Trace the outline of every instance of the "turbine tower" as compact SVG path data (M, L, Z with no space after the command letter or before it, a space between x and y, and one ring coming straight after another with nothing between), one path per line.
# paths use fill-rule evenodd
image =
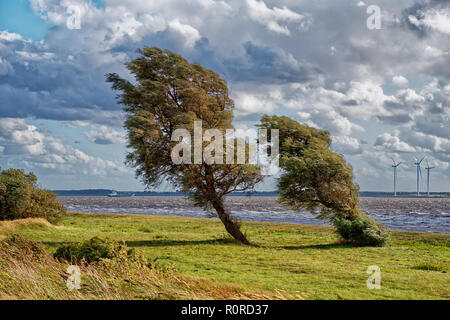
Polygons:
M430 170L436 168L434 167L429 167L431 166L429 164L427 160L427 168L426 166L427 174L427 194L429 197L430 193Z
M396 198L397 194L397 167L403 162L396 163L394 159L391 156L392 162L393 160L393 164L392 166L394 170L394 195Z
M417 167L417 196L420 196L420 186L421 168L421 164L424 159L424 156L419 162L416 157L415 159L415 163L414 163Z

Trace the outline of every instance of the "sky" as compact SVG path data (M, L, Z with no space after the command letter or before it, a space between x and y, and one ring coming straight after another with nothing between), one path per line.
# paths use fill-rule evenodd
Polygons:
M414 191L416 178L414 159L424 157L421 187L425 191L426 164L437 167L431 171L431 191L450 191L450 0L363 0L290 0L280 1L258 0L166 0L162 1L132 0L0 0L0 167L20 168L37 173L41 186L50 189L73 189L102 188L122 190L143 190L144 186L134 177L134 170L124 164L127 140L123 126L124 115L109 84L105 82L105 74L114 72L131 79L124 63L137 57L136 48L156 46L173 51L216 72L226 79L236 106L234 125L238 128L252 128L264 114L287 115L302 123L329 131L333 139L332 150L343 155L353 168L357 182L365 191L393 191L392 157L403 164L398 169L398 191ZM271 177L257 190L274 190L276 179ZM158 190L169 191L171 186L163 184ZM379 20L372 8L380 8Z

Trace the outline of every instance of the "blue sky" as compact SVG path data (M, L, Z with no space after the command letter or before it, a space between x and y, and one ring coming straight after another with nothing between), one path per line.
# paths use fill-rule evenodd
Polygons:
M0 167L23 167L37 173L43 186L52 189L110 188L143 190L144 186L134 178L133 169L125 167L126 137L122 127L123 114L104 78L105 73L114 72L129 77L123 63L134 58L138 47L157 46L171 50L216 71L228 81L232 98L236 101L234 126L241 128L252 127L264 113L288 115L303 123L331 131L334 151L342 153L353 168L362 190L392 191L391 156L405 164L400 167L398 191L414 191L415 184L414 158L426 156L430 164L438 167L432 171L432 191L450 191L450 83L450 8L447 0L355 1L319 0L315 1L209 0L178 1L110 0L99 1L79 0L0 0ZM373 3L381 8L382 29L372 30L367 27L367 7ZM269 190L274 189L274 178L269 180L258 189ZM169 190L171 186L163 185L162 190ZM73 29L75 19L80 25Z
M48 22L40 18L31 8L28 0L17 0L13 1L7 0L0 0L0 30L6 30L13 33L17 33L28 39L39 40L43 39L50 25Z
M41 18L32 8L28 0L0 0L0 30L4 30L22 35L24 38L38 41L44 39L47 31L52 25L49 21ZM92 3L98 8L105 8L104 3L100 0L93 0Z

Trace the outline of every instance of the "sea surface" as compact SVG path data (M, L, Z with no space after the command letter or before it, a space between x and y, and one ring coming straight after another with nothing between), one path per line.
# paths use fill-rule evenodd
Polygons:
M433 233L450 234L450 198L361 198L361 208L364 212L387 228L393 230L411 231ZM116 198L89 196L72 197L68 196L57 197L67 207L68 211L96 213L140 214L145 215L167 215L206 218L216 218L212 213L208 213L199 208L193 206L188 199L178 196L159 196ZM276 197L248 197L234 196L226 199L226 207L236 219L248 221L273 222L314 225L326 225L329 223L316 219L312 213L304 211L296 211L288 210L278 203Z

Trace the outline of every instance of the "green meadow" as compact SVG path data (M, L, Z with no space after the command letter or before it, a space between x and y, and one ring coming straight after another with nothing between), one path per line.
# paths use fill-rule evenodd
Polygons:
M122 241L142 254L160 268L174 270L179 274L194 280L198 283L217 284L238 288L249 294L239 296L252 299L251 292L263 294L268 298L309 299L450 299L450 235L429 234L391 231L391 243L384 247L357 247L340 242L330 227L248 222L243 222L243 230L253 244L249 246L238 244L225 233L223 226L218 220L175 217L71 213L56 227L49 224L31 223L18 223L14 226L0 225L0 233L5 237L13 233L19 233L25 238L41 243L47 252L51 254L62 244L81 241L95 236L106 237ZM368 277L367 268L373 265L379 266L381 271L381 289L368 289L366 283ZM168 298L231 298L223 295L189 295L185 296L174 294ZM7 275L4 271L0 276L0 282L5 280Z

